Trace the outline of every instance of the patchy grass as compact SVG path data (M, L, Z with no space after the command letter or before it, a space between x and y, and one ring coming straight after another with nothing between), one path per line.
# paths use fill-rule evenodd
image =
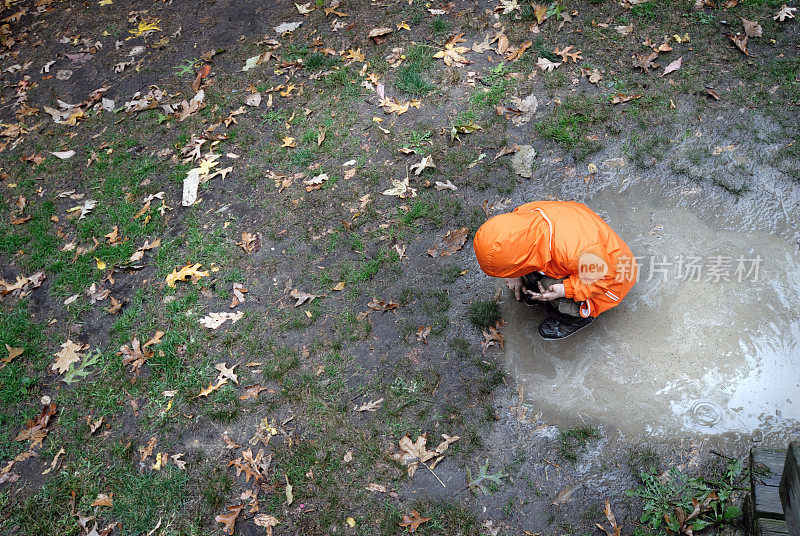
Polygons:
M470 306L468 317L469 321L477 328L482 330L495 325L496 322L500 320L500 312L499 307L495 301L491 300L475 301Z
M573 463L577 461L579 453L591 442L597 441L601 436L598 428L587 426L583 426L569 429L563 429L559 431L559 446L558 448L559 456L565 460Z

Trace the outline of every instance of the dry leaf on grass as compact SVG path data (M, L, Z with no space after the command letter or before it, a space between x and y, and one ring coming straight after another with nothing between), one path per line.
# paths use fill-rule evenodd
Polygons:
M760 24L756 21L752 21L741 17L741 20L746 36L751 37L762 37L762 28Z
M616 93L613 97L610 104L616 104L628 102L632 100L639 99L643 95L639 94L628 95L620 93Z
M30 419L26 424L26 428L17 435L14 440L19 442L27 440L31 441L30 447L41 446L44 439L48 432L47 427L51 418L55 413L57 407L55 403L51 402L43 407L38 417Z
M414 164L410 166L410 170L414 172L415 176L419 176L425 169L430 168L437 168L432 159L432 155L428 155L421 160L418 164Z
M271 515L263 514L257 514L253 519L254 524L258 526L266 528L266 536L272 536L273 532L273 528L279 524L279 520Z
M499 331L500 327L500 321L493 327L489 326L488 330L482 331L484 337L484 341L482 341L482 349L484 355L490 346L498 346L502 349L504 346L504 335Z
M662 77L666 75L676 71L680 69L682 64L682 56L668 64L661 75Z
M611 509L610 503L607 498L605 502L604 512L607 519L612 528L613 532L610 532L597 522L596 525L599 529L606 533L607 536L620 536L621 532L621 525L618 524L614 515Z
M187 265L180 269L174 268L172 272L167 276L165 281L170 288L175 288L177 281L184 281L191 280L192 283L196 285L200 278L209 276L209 271L200 271L201 264L198 263L193 265Z
M650 71L648 69L657 67L654 61L658 56L658 52L652 52L647 54L637 55L633 57L633 67L642 69L645 73Z
M436 58L442 59L447 66L454 66L461 67L472 62L462 55L469 52L470 48L456 45L448 42L441 51L435 53L433 57Z
M398 308L399 304L397 302L380 300L374 298L366 305L370 308L378 311L385 312L394 309Z
M571 59L573 63L577 63L577 60L582 59L582 51L572 52L573 46L568 46L560 50L556 46L554 53L562 58L562 62L567 63Z
M743 53L747 56L751 56L747 49L747 45L748 39L747 35L743 35L739 33L729 36L732 41L737 48Z
M230 513L217 515L214 520L223 525L223 530L229 535L233 535L235 523L240 513L244 507L244 504L236 505L228 506L227 509Z
M450 231L444 236L439 244L434 248L430 248L427 252L428 255L435 258L454 254L461 249L466 241L467 236L469 232L468 228L465 227L460 229Z
M22 354L26 350L23 348L18 348L12 347L5 343L5 348L8 353L7 357L0 359L0 369L1 369L17 357Z
M238 385L238 378L234 371L234 370L237 365L233 365L233 367L227 367L227 363L222 362L215 364L215 369L219 371L219 375L217 379L218 382L229 379Z
M410 514L402 514L402 522L398 523L399 526L408 528L409 533L415 532L419 527L419 525L432 519L431 517L422 517L417 510L412 510Z
M261 246L261 241L257 235L250 233L244 230L241 235L242 239L241 242L237 242L236 245L241 247L246 253L253 253L259 250Z
M427 338L431 332L431 326L420 326L417 331L416 336L417 340L426 344L428 343Z
M427 433L419 436L414 443L409 436L405 435L399 442L399 452L392 455L393 459L407 466L408 477L413 477L420 463L424 464L431 470L435 467L438 462L442 460L450 444L455 442L461 437L442 434L443 441L433 450L427 450Z
M789 7L784 4L781 8L772 18L781 22L785 21L785 19L790 18L795 18L794 12L798 9L795 7Z
M61 374L67 372L72 364L81 360L83 356L82 351L86 349L89 345L82 345L74 343L68 339L66 342L61 344L61 350L55 354L56 359L51 366L52 370Z
M322 297L322 295L316 295L301 291L297 289L292 289L289 293L290 297L296 300L294 307L297 307L306 303L311 303L314 299Z
M561 61L557 63L545 58L538 57L536 64L542 71L550 72L552 71L561 65Z
M244 294L249 292L242 284L238 283L233 283L232 290L232 300L229 306L232 309L236 307L240 304L246 301Z
M371 400L360 405L361 406L354 407L354 411L359 412L365 412L363 411L374 412L380 408L381 404L384 400L384 397L376 400Z
M392 179L392 188L386 190L382 192L382 195L398 197L402 199L417 196L415 188L410 188L409 179L406 178L401 181Z
M89 505L92 507L101 506L105 506L109 507L113 505L113 493L105 494L107 493L99 493L94 501Z
M219 328L221 325L230 320L234 324L243 317L244 313L241 311L236 313L228 312L213 312L198 320L200 324L209 329L215 330Z

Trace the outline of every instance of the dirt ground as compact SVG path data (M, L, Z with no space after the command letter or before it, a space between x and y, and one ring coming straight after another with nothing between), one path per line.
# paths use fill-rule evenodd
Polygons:
M420 513L419 534L595 534L609 523L605 501L625 534L674 534L682 527L641 521L648 507L676 518L695 499L713 502L694 520L696 533L741 533L741 464L749 440L726 443L725 453L705 437L624 437L613 422L581 422L542 413L527 401L504 366L495 282L479 272L470 241L485 219L536 198L587 200L611 183L606 171L623 161L633 178L700 189L732 210L744 205L770 231L769 216L797 214L800 143L800 29L791 7L775 0L685 1L547 3L320 0L315 3L184 0L162 2L6 0L0 21L3 90L0 139L0 378L0 530L8 535L401 534L404 517ZM196 202L183 207L187 175L201 178ZM531 163L521 158L529 146L537 152Z

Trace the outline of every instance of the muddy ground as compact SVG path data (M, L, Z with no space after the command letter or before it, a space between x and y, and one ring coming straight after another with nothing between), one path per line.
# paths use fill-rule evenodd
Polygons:
M4 534L89 535L94 523L113 534L273 534L401 534L402 516L417 510L424 518L419 534L592 534L609 525L603 510L606 499L626 534L663 533L668 529L641 523L642 508L684 506L709 495L686 481L731 494L702 515L707 533L743 531L738 463L753 443L778 445L797 432L796 420L725 435L678 427L657 435L630 432L619 421L559 410L558 395L539 401L535 385L515 380L516 362L481 335L515 304L498 304L497 284L479 272L470 240L484 219L536 198L583 200L600 214L611 214L610 204L659 200L714 220L718 229L767 233L793 248L797 243L800 65L798 24L780 1L749 0L718 5L666 0L619 5L608 0L565 4L370 2L313 3L225 1L7 2L3 14L0 250L2 290L0 389L0 525ZM446 436L458 436L434 467L420 465L414 474L395 455L405 434L415 441L424 433L431 450ZM205 178L195 204L182 207L183 181L197 167ZM450 255L430 255L446 234L467 228L467 241ZM537 154L526 174L501 149L530 144ZM642 486L642 475L660 475L661 497L647 501L628 492ZM650 229L622 225L622 237L652 253L661 251L645 240ZM614 325L624 328L645 302L633 298L615 310ZM210 313L244 314L213 329L198 322ZM761 24L741 50L730 37L746 33L741 18ZM470 63L449 65L435 55L449 46ZM485 461L497 481L469 487ZM198 263L195 277L167 284L170 274ZM633 67L657 48L657 67ZM714 327L701 325L686 337L708 337ZM232 303L236 283L247 289L242 303ZM436 167L411 169L429 155ZM581 57L558 56L570 45ZM63 353L69 340L78 354Z

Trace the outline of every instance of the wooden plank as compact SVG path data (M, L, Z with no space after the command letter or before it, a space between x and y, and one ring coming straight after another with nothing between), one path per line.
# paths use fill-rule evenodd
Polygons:
M759 519L755 521L754 536L789 536L787 525L785 521L770 519Z
M775 487L779 486L786 458L786 449L774 449L759 447L751 449L750 463L751 469L751 487L755 487L755 484L759 482L765 485Z
M784 513L779 491L780 480L783 473L783 468L786 457L786 451L779 449L771 449L760 447L751 449L750 458L752 499L754 512L753 519L767 518L779 520L784 520Z
M800 441L795 441L790 444L785 460L785 465L782 478L780 484L780 495L785 513L785 518L790 536L800 536Z

